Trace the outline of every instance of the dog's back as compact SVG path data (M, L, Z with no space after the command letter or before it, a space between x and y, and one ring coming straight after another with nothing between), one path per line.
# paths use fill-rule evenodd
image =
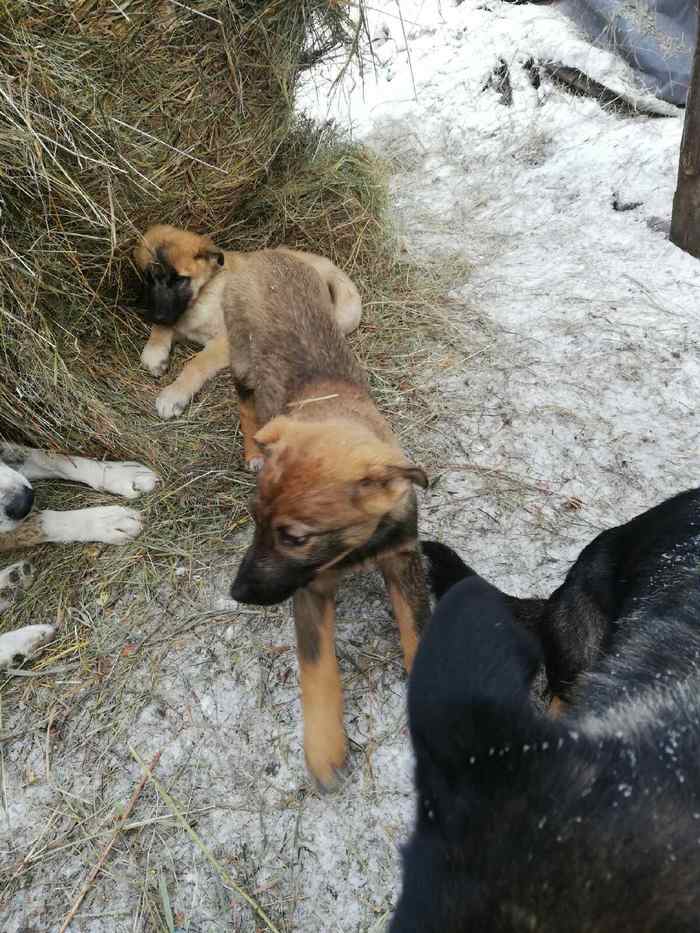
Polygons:
M409 688L410 726L416 754L417 825L404 854L404 885L391 932L568 933L642 933L698 930L700 911L700 707L700 539L696 530L695 490L667 502L616 536L602 537L602 548L613 546L618 595L624 592L621 611L605 642L604 653L580 679L571 713L557 721L544 716L529 700L529 683L541 660L540 645L514 618L505 597L474 574L452 588L440 603L419 650ZM590 545L582 556L590 569L603 552Z
M223 300L231 346L233 371L237 381L248 380L254 392L260 424L285 411L287 404L301 395L306 385L339 385L354 387L366 395L366 377L330 312L330 294L313 268L278 250L267 250L252 254L241 254L237 273L228 277Z
M585 547L568 572L564 581L547 599L526 599L503 594L516 619L537 635L543 646L549 684L555 694L571 699L575 693L579 674L592 668L603 652L610 652L621 631L620 621L643 605L647 614L657 608L662 613L681 602L688 581L697 570L700 550L700 488L693 488L668 499L621 525L604 531ZM434 593L439 598L460 580L475 573L446 545L429 541L421 544L429 563L429 575Z
M698 574L700 547L700 488L693 488L668 499L622 525L602 532L583 551L568 573L564 582L547 601L540 628L545 655L548 679L554 692L567 698L573 697L579 673L590 669L603 652L613 652L624 633L622 620L630 617L643 605L645 615L656 612L666 615L684 601L689 579Z

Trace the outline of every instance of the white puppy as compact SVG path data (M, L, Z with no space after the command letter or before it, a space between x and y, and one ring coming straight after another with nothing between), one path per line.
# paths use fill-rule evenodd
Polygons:
M140 513L121 506L96 507L69 511L32 510L34 496L30 480L56 478L83 483L95 489L131 498L154 489L159 477L149 468L133 462L103 462L80 457L66 457L16 445L0 442L0 551L46 542L98 542L116 544L125 542L137 536L142 526ZM28 657L54 636L53 626L35 624L0 636L0 669L9 665L16 656ZM0 612L30 583L33 574L31 563L21 562L0 571Z

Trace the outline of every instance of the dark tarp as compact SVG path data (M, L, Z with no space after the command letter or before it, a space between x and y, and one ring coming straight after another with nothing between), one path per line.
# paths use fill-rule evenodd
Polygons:
M643 85L661 99L680 106L684 106L691 73L696 31L696 10L694 0L584 0L563 0L562 10L587 32L596 45L610 47L627 60L638 73Z

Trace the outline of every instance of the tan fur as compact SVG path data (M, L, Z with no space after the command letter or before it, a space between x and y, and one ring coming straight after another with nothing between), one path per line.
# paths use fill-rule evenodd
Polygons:
M418 639L411 602L396 581L401 572L400 561L402 555L391 554L377 562L383 574L394 614L398 625L406 672L410 673L418 646Z
M363 422L348 418L332 418L306 422L299 420L304 415L276 417L257 433L254 441L263 451L268 464L260 478L261 498L274 502L275 510L290 520L312 513L318 526L331 528L351 526L349 542L354 544L357 537L364 538L364 525L375 526L381 517L391 511L410 490L411 482L402 471L412 468L400 448L379 438ZM352 498L341 498L336 494L339 487L355 487Z
M335 583L338 575L327 574L318 584L297 592L294 599L295 621L299 633L298 644L303 646L304 626L317 625L319 644L318 657L311 661L302 650L298 650L301 696L305 719L305 755L309 769L323 787L332 786L336 776L345 762L347 748L343 725L343 701L341 679L335 651Z
M252 463L259 453L259 449L254 439L258 429L254 403L240 398L239 403L239 411L240 427L244 445L244 459L247 464Z
M248 410L243 427L247 452L255 451L263 465L258 477L255 538L242 564L232 590L234 597L250 603L280 601L293 591L304 721L304 746L309 770L324 788L332 787L344 760L346 745L342 722L342 689L333 647L336 585L343 573L377 565L382 571L400 632L406 670L411 670L420 627L428 618L428 602L417 538L415 483L427 486L425 472L410 463L370 397L363 371L337 329L329 323L328 296L317 277L278 253L257 254L258 273L247 277L247 290L242 293L228 285L223 305L232 317L231 367L241 397Z
M248 290L247 276L256 274L259 267L246 261L253 253L223 252L224 264L220 266L216 258L220 253L210 238L168 225L155 225L148 229L132 255L141 272L153 261L160 249L177 274L189 277L193 295L188 308L173 327L154 325L141 357L143 365L158 377L166 371L172 346L177 342L192 342L205 348L186 363L180 376L160 394L156 406L160 415L165 418L181 413L189 402L210 379L229 365L229 350L223 311L223 289L227 276L235 276L235 289ZM347 275L329 260L313 254L280 247L274 251L283 254L315 270L330 295L330 312L343 334L348 334L358 327L361 316L361 301L358 291ZM232 329L231 339L236 340L235 320L229 317L229 325Z

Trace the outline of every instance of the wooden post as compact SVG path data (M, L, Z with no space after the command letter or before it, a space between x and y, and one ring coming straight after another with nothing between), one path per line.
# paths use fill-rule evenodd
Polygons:
M674 197L671 224L670 239L677 246L696 257L700 257L700 3L696 0L697 25L696 30L696 43L693 61L693 67L686 104L686 110L679 162L677 185Z

